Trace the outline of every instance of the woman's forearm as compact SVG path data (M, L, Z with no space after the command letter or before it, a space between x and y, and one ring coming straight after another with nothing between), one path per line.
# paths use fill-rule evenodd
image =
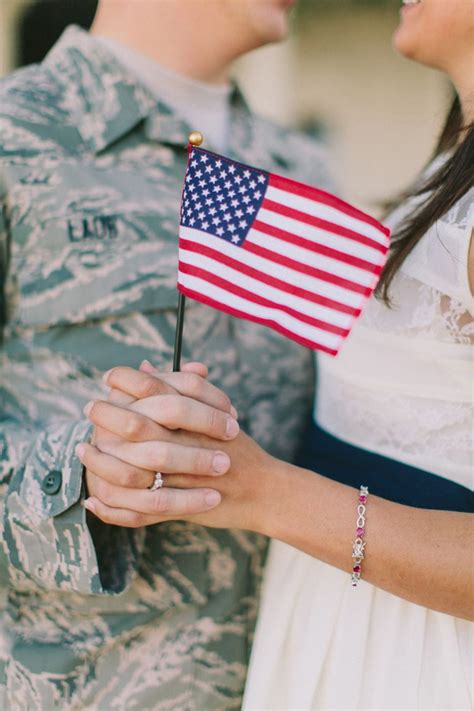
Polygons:
M459 617L470 619L474 618L473 533L473 519L469 514L412 508L369 495L366 518L366 553L362 569L362 577L377 586L414 603ZM358 492L352 488L313 473L280 461L272 460L261 508L259 530L327 563L351 573L352 565L352 543L354 539L357 515Z

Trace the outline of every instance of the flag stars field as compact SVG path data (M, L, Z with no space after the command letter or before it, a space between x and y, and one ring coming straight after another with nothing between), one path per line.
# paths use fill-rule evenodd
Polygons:
M184 294L220 310L270 326L303 345L335 355L376 285L386 260L389 247L389 231L376 220L333 195L289 179L238 163L194 146L191 152L185 180L180 227L178 288Z

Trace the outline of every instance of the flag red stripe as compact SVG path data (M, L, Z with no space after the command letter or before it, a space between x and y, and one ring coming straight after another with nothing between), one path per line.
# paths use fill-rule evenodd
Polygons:
M284 304L278 303L253 293L242 287L241 287L206 270L181 261L179 263L179 271L204 280L224 290L234 294L248 301L268 308L277 309L284 312L298 320L307 324L342 337L348 336L349 330L321 320L300 312Z
M317 217L265 198L260 207L284 216L324 230L328 232L337 234L343 236L370 247L380 252L385 255L388 250L388 246L385 246L367 236L363 235L348 228Z
M300 336L282 326L277 322L270 319L263 319L233 308L223 303L206 296L199 292L189 289L178 283L178 290L185 295L197 301L205 304L211 307L225 312L237 317L270 327L306 347L312 349L317 349L325 352L331 355L337 355L337 350L328 348L328 347Z
M255 244L250 241L245 241L241 248L247 251L304 274L327 282L346 289L366 296L370 294L372 289L356 283L342 277L338 276L284 256Z
M179 244L180 248L199 254L202 254L233 269L253 278L283 291L305 299L350 315L357 316L360 314L360 310L327 297L319 295L307 290L285 282L277 278L268 275L235 259L229 257L216 250L210 248L202 244L180 237ZM363 290L369 293L371 290Z
M254 229L286 242L302 247L311 251L337 260L351 265L374 274L378 274L382 271L382 266L365 260L360 258L314 242L313 241L266 223L256 219L251 227Z
M294 180L273 174L270 174L269 185L278 189L298 195L334 208L354 218L373 226L388 237L390 236L390 230L380 223L375 219L351 205L331 194L319 189L311 187Z

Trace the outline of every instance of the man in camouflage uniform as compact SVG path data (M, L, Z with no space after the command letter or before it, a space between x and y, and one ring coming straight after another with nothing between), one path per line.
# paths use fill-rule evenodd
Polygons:
M249 532L209 530L179 520L136 530L86 522L82 466L74 454L75 446L90 437L90 426L81 413L86 401L104 395L101 374L115 365L137 366L144 357L166 370L172 357L176 312L177 227L189 125L136 81L92 35L70 27L42 64L19 71L0 83L0 314L2 337L0 384L0 459L1 523L0 568L2 620L0 624L0 709L173 709L202 711L239 708L244 684L265 542ZM209 363L211 379L227 391L239 412L241 426L278 457L290 457L313 388L309 353L272 331L190 302L187 309L183 357ZM251 115L237 89L232 96L230 157L325 186L326 178L317 147Z

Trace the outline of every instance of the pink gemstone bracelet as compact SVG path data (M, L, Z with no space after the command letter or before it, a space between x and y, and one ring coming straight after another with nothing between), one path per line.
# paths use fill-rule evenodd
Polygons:
M364 540L365 530L365 524L366 504L369 492L367 486L361 486L359 491L357 511L358 517L356 527L356 538L353 544L353 553L352 551L353 564L351 578L351 583L353 587L356 587L361 577L361 565L364 558L364 551L366 544Z

